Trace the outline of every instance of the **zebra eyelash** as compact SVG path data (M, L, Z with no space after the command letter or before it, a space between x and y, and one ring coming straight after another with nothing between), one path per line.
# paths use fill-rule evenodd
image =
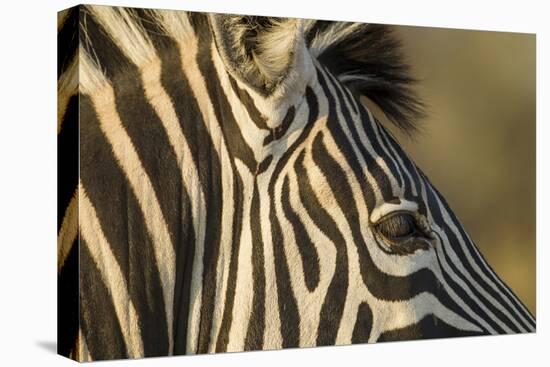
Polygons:
M376 238L376 241L381 249L388 254L399 255L409 255L414 253L418 250L429 250L433 239L432 232L426 219L419 213L403 210L399 210L384 215L375 222L370 225Z

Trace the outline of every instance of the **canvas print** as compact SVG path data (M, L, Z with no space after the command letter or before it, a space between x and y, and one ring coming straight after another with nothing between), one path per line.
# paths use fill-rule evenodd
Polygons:
M518 62L508 68L510 53L497 53L514 45L534 45L534 36L430 29L349 22L98 6L78 6L58 13L58 353L79 361L85 361L339 345L438 338L534 332L534 64ZM498 105L494 96L514 84L511 102ZM448 97L450 91L467 95L488 91L467 103ZM534 47L521 56L534 58ZM465 216L464 226L452 208ZM514 171L502 167L514 162Z

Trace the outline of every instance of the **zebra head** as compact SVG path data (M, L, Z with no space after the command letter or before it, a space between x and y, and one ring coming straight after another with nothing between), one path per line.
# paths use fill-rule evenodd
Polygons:
M252 230L265 234L256 240L274 249L262 262L273 261L277 292L273 298L273 307L279 309L283 345L318 345L471 335L528 332L535 329L534 318L488 265L442 196L384 127L361 101L361 95L370 98L402 129L411 131L422 114L422 106L410 89L411 80L399 54L398 45L386 27L353 23L315 22L250 17L212 16L210 21L218 51L228 72L251 94L267 120L262 130L265 135L259 151L258 169L249 171L256 181L250 186L252 201ZM250 111L252 104L244 106Z
M80 294L79 356L102 358L263 349L534 331L535 321L526 308L490 268L441 195L360 99L367 96L400 128L411 132L421 111L396 42L386 27L379 25L161 11L149 11L93 6L79 10L80 174L79 178ZM61 86L70 84L64 78L76 66L70 60L61 66ZM61 263L71 263L71 240L61 247ZM59 137L70 126L64 119Z

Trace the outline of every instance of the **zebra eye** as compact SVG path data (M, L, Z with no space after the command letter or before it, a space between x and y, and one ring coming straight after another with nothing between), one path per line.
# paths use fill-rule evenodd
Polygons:
M419 232L415 218L411 214L403 212L397 212L399 213L392 214L384 218L375 225L376 231L391 242L400 242L409 238Z
M373 225L373 229L377 235L383 238L383 241L377 241L377 243L383 251L389 254L402 255L414 254L418 250L428 250L433 239L430 234L429 226L421 216L408 212L401 211L389 214L381 218L377 223Z

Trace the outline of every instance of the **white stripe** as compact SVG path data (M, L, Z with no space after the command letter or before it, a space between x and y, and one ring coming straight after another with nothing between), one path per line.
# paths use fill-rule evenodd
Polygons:
M430 293L420 293L410 300L393 302L387 301L375 300L374 304L370 304L373 308L373 312L378 318L376 325L372 330L369 338L369 342L375 342L382 333L416 324L425 317L432 314L444 322L457 329L466 331L483 332L480 328L443 306L437 298L437 297Z
M342 114L342 107L338 98L337 97L333 82L321 67L319 69L323 75L329 91L333 98L336 106L336 113L338 121L331 122L333 123L341 123L341 128L344 132L348 141L352 148L355 155L368 182L371 187L374 194L376 204L378 205L383 202L382 194L377 182L369 170L364 158L356 144L361 143L371 156L387 175L387 165L384 170L385 164L376 153L375 153L370 145L369 140L364 136L362 142L356 142L351 134L351 133L344 122L345 120ZM348 123L353 124L356 122L350 120ZM338 162L344 162L341 160L335 160ZM358 177L358 179L362 179L362 177Z
M131 140L123 126L116 108L114 90L99 71L96 70L84 53L81 57L81 72L85 77L81 79L82 86L91 99L97 114L101 129L105 135L121 168L125 174L142 211L146 227L153 243L153 248L161 282L163 292L168 331L169 351L173 350L172 328L173 324L173 304L175 277L175 255L168 228L149 177L143 167Z
M346 100L344 96L342 98L344 105L341 104L335 89L338 88L341 94L344 95L345 93L340 84L336 82L325 73L328 85L330 90L332 84L333 94L337 106L340 123L355 151L357 156L361 158L361 163L370 175L369 167L364 162L364 157L360 150L355 149L355 145L361 145L365 148L367 152L384 173L390 184L392 189L392 193L395 197L401 189L398 187L396 179L394 178L385 158L375 151L371 141L379 138L378 136L369 138L366 132L361 116L354 114L353 110ZM353 119L347 123L354 125L360 141L356 142L344 121L344 116L343 111L345 108ZM365 108L369 118L368 122L377 136L377 132L375 125L376 123L369 111ZM376 196L377 203L380 203L380 197ZM378 183L374 180L376 184Z
M274 242L272 238L271 222L269 216L272 209L280 211L280 202L275 203L275 208L271 208L271 198L268 192L269 183L272 178L273 172L279 160L287 154L288 150L300 136L308 120L309 108L305 102L298 107L293 132L289 131L287 138L276 142L271 146L270 151L273 155L273 161L268 169L257 178L260 195L260 212L264 250L266 284L265 313L266 324L264 334L264 349L282 349L281 318L285 316L280 314L274 263ZM300 346L312 345L316 338L307 333L317 333L318 315L309 320L304 319L300 328ZM318 313L312 310L303 311L307 302L297 297L300 315ZM291 280L292 284L301 285L299 293L305 295L309 293L303 286L303 277L298 280ZM285 243L285 251L288 261L290 257L289 252L293 250L290 239L283 239ZM309 139L314 135L315 126L305 141L296 149L297 153L308 144ZM319 116L326 118L326 105L319 102ZM321 283L312 299L320 300L323 284ZM319 99L323 99L319 86L315 86L314 92ZM318 127L324 125L324 120L313 122ZM297 277L301 271L291 272L291 277ZM275 192L280 192L280 181L275 188ZM330 280L325 280L321 274L321 282L327 282ZM304 326L307 322L310 326L309 330ZM291 167L291 163L287 161L287 167ZM279 177L283 177L285 172L281 172ZM323 306L318 300L317 305ZM330 274L324 274L329 278ZM327 247L331 245L327 243Z
M229 339L227 346L227 352L238 351L243 351L252 309L253 291L254 286L253 281L252 250L252 235L250 225L250 216L251 202L253 190L253 176L244 163L237 159L235 163L238 172L242 178L243 210L241 228L241 235L238 240L240 244L239 252L237 258L237 268L235 292L232 314L232 322L230 326Z
M80 230L93 260L100 272L102 278L113 300L116 315L119 322L128 353L130 358L136 358L143 357L144 353L140 331L138 316L130 297L125 279L120 267L102 230L101 225L96 215L95 210L87 195L84 187L80 182L79 187L80 198L79 204Z
M271 203L271 198L268 192L268 184L276 164L276 157L274 160L267 171L266 171L258 177L258 188L260 200L260 219L262 240L264 245L263 250L265 279L266 283L264 304L265 308L265 324L263 349L282 349L281 321L279 311L279 306L274 259L272 233L270 217Z
M396 276L407 276L423 268L430 268L434 261L433 257L434 253L417 252L407 257L397 256L389 256L380 250L374 243L370 229L365 226L362 230L367 246L374 264L381 272ZM364 218L364 213L368 212L364 205L365 201L360 190L355 190L359 186L352 174L347 176L352 188L359 213L362 222L368 221L368 218ZM338 162L344 163L346 161L337 154L336 145L332 138L329 134L325 134L324 142L328 150L337 155L333 158ZM450 295L456 303L465 307L465 305L459 297ZM483 324L491 331L492 329L487 323ZM445 284L441 277L439 277L441 282Z
M360 229L364 241L367 246L373 262L376 267L382 272L395 276L407 276L416 271L422 268L428 267L433 260L422 251L418 251L406 257L402 256L390 256L379 248L375 241L374 235L369 225L362 225ZM367 224L369 221L369 213L363 193L361 189L362 184L358 181L353 173L352 168L347 164L347 160L339 150L336 142L329 132L323 133L323 143L329 153L336 162L338 162L342 169L346 174L346 179L351 187L350 200L355 203L359 217L358 222ZM354 224L350 224L346 221L348 228Z
M58 257L58 272L60 271L72 247L72 245L78 234L78 201L76 196L77 192L75 189L75 193L71 199L65 213L57 239L58 243L57 251Z
M422 268L428 268L433 262L433 256L429 256L421 252L414 255L414 258L406 258L399 256L390 257L375 246L369 229L362 229L363 235L375 266L381 271L392 275L405 276ZM347 246L352 246L349 252L350 264L350 282L360 278L359 265L358 261L353 261L357 256L357 251L353 239L349 238L351 232L350 225L345 219L344 215L336 204L329 204L330 200L336 200L324 190L322 189L323 185L318 181L314 181L319 183L314 188L319 191L319 196L322 203L332 208L333 217L337 222L340 229L346 238L346 242ZM364 206L364 200L353 175L346 175L347 179L352 189L354 200L358 205L358 209L361 223L368 221L364 214L368 212ZM329 152L337 162L345 162L336 148L336 145L329 133L324 133L324 144ZM351 314L348 308L355 305L346 303L345 315ZM312 172L318 169L313 162L308 164ZM338 334L343 338L350 335L350 330ZM356 298L359 298L361 286L357 286L354 290L357 294ZM453 297L457 304L467 306L457 297ZM378 312L382 315L388 313L387 309L381 308ZM468 322L470 329L476 328L476 326ZM372 306L374 301L369 299L368 303ZM343 167L344 171L349 172L349 168ZM343 319L341 327L345 327ZM383 322L379 318L377 322ZM359 302L360 298L354 301ZM372 312L376 315L376 311Z
M155 10L149 10L149 12L165 33L180 43L193 42L195 39L195 34L187 13L188 12L176 10L178 11L171 10L157 9Z
M262 240L264 245L263 254L265 260L264 267L266 283L265 294L265 317L266 323L264 333L264 349L282 349L281 318L285 316L280 314L276 278L272 232L270 216L272 198L269 194L268 189L269 184L272 178L273 172L280 159L286 155L289 147L293 145L301 135L303 130L306 126L309 116L309 107L305 102L298 107L296 112L295 123L289 131L286 138L276 141L269 147L269 152L273 155L273 160L266 171L256 177L257 181L260 200L260 215ZM314 92L319 100L319 111L318 115L319 121L312 122L316 126L322 126L326 117L326 104L321 102L324 97L317 83L312 86ZM297 152L308 144L308 138L296 150ZM314 135L313 130L310 135Z
M336 271L336 246L315 224L300 201L298 184L295 171L289 174L289 202L292 209L302 222L319 258L319 283L313 292L309 291L305 285L305 279L303 270L304 264L296 246L296 242L291 240L285 240L285 247L288 264L295 263L289 266L294 271L290 274L297 284L293 289L296 296L300 318L300 347L316 346L317 332L320 321L320 314L328 289ZM294 229L287 223L288 233ZM282 219L281 224L286 223L287 219ZM308 261L315 261L315 259L304 259ZM284 218L282 211L279 215ZM283 196L279 195L275 196L279 198Z
M219 78L219 85L226 96L236 123L242 135L245 142L251 149L257 162L261 162L264 157L262 155L264 152L263 145L263 141L266 136L270 134L270 130L263 130L257 127L256 123L250 118L248 110L243 104L239 96L236 95L230 83L229 77L226 71L222 61L215 49L212 50L213 58L213 63ZM254 100L252 95L249 97Z
M397 140L392 136L390 132L385 129L381 128L381 134L384 134L384 136L393 155L399 163L398 167L398 172L404 172L407 176L411 186L413 195L418 195L418 193L415 182L412 177L411 173L405 166L403 161L401 157L394 148L391 141L390 136L397 142ZM369 116L374 122L374 118L371 112L367 109L366 109ZM411 159L411 165L416 168L414 163ZM402 150L406 158L409 158L403 150ZM404 185L406 181L402 180Z
M155 56L155 50L152 43L141 26L130 13L128 9L119 7L101 6L90 6L86 8L94 15L96 19L120 49L135 65L139 66L148 61Z
M321 170L314 161L311 152L305 155L304 166L307 167L306 173L308 180L312 183L312 187L317 199L323 208L331 217L334 221L345 242L346 251L348 259L348 272L349 282L347 294L343 295L346 298L343 312L336 338L336 344L345 344L351 342L351 335L356 317L356 312L358 304L364 300L366 295L366 288L362 281L362 278L360 273L359 258L355 243L352 237L350 225L347 221L341 207L339 206L326 178ZM328 151L332 148L326 145L326 138L323 141ZM338 162L343 162L340 159L333 157ZM326 137L329 133L325 131L323 135ZM312 140L313 138L318 134L312 134ZM346 177L349 183L349 174Z
M68 67L65 71L59 78L58 83L57 98L57 133L59 134L61 130L64 116L66 112L70 98L78 93L78 76L79 67L77 54L75 52L75 56L71 61ZM69 123L78 123L78 121L69 121Z
M208 352L212 353L216 351L218 337L221 330L226 304L226 298L231 259L233 251L233 230L233 221L235 213L233 192L234 192L234 173L231 167L231 159L223 139L223 135L220 124L224 121L218 122L214 111L214 101L210 100L208 92L206 88L206 81L200 72L198 64L193 61L193 65L196 65L195 75L201 76L202 82L196 91L193 86L192 88L196 93L203 118L210 133L215 135L211 136L214 144L218 141L214 136L219 136L219 141L220 145L215 147L220 159L222 173L222 195L221 199L222 207L222 223L219 253L216 265L216 290L214 302L215 306L212 321L210 339L212 341L208 348ZM217 52L213 42L210 46L213 59ZM193 81L197 80L199 78L194 78ZM233 312L238 307L234 307Z
M475 272L476 279L464 267L458 256L450 245L446 246L450 259L467 279L468 283L476 289L486 300L510 319L515 326L522 332L526 332L525 328L516 319L521 315L512 315L504 308L502 304L493 298L493 296L487 293L476 278L479 276L484 283L490 285L496 293L501 293L496 286L481 270L472 257L470 252L467 247L463 237L460 234L454 222L435 191L430 187L436 200L444 220L458 240L468 262ZM507 333L512 333L512 330L501 320L497 316L490 312L486 311ZM514 308L507 297L503 297L508 305ZM479 305L485 308L482 302L478 301ZM450 240L446 239L445 244L450 244ZM445 233L441 231L443 236L447 237Z
M362 106L359 108L364 108L372 124L376 136L375 138L379 143L382 148L385 157L390 159L395 167L401 183L398 194L394 187L394 195L400 197L404 197L405 185L405 181L400 167L395 158L396 154L391 147L393 153L390 153L386 144L387 142L382 135L381 130L384 130L384 128L374 117L367 107ZM391 179L392 186L397 186L396 177L395 179L392 174ZM413 195L417 195L416 187L413 185L412 189Z
M57 28L58 32L59 32L65 23L71 10L73 9L69 8L57 12Z
M463 282L451 268L447 260L442 251L442 246L445 244L438 241L434 247L436 252L438 252L438 257L441 263L441 268L437 262L434 263L434 273L437 277L450 297L468 314L481 325L491 334L497 334L496 330L483 318L472 310L470 306L462 300L462 298L457 295L455 291L448 283L443 276L443 272L446 274L456 283L472 298L474 297L469 286ZM439 227L435 223L429 204L427 207L427 218L432 229L438 233L443 231L438 231ZM427 183L425 183L423 179L420 179L420 185L421 195L424 202L428 202L426 187Z
M182 181L188 192L191 203L192 218L195 235L195 259L202 259L204 245L206 216L206 208L205 199L199 177L198 170L195 163L188 143L181 129L179 119L176 113L171 99L161 84L161 61L157 58L142 70L142 79L145 93L149 102L157 114L167 134L170 143L176 155L177 161L181 171ZM187 335L187 340L191 339L192 335ZM183 121L183 123L193 123L188 121ZM189 352L194 349L188 349Z
M527 320L522 316L522 319L527 323L529 331L535 331L535 327L531 327L529 321L534 324L537 322L525 305L514 295L510 289L497 275L488 265L477 247L474 244L473 248L476 256L481 262L491 275L493 280L501 285L507 295L511 298L516 299L519 306L512 307L517 311L518 307L522 310L528 315ZM473 243L473 242L467 233L466 235L468 241Z
M468 314L486 329L490 334L497 334L496 330L483 318L474 311L471 308L467 303L463 301L462 297L458 296L452 287L447 282L443 276L443 272L456 283L460 289L461 289L494 321L496 321L494 316L488 311L486 306L473 294L471 284L464 282L450 267L448 259L444 256L442 247L448 240L444 232L434 225L432 225L432 230L441 236L442 241L436 243L435 248L437 256L441 263L441 267L435 267L434 273L442 284L444 289L457 305L458 305ZM452 263L457 264L458 260L455 259ZM502 323L496 322L502 327Z
M91 355L90 355L89 351L85 337L82 332L82 329L79 329L78 336L77 355L78 353L78 362L88 362L92 361Z
M225 290L227 282L228 262L230 258L233 228L232 221L234 211L233 204L233 174L231 170L223 168L231 167L230 156L225 145L223 136L220 126L220 122L217 121L212 102L209 97L206 87L206 82L198 66L196 58L197 52L197 41L179 44L180 55L182 62L182 70L189 83L191 91L195 97L203 120L220 161L222 169L222 222L219 261L216 268L223 271L217 271L215 305L210 340L215 340L223 313ZM187 348L192 352L196 351L199 330L200 312L202 289L203 262L202 255L202 248L195 258L193 269L191 304L191 311L189 327L190 343ZM209 349L215 348L215 344L210 344ZM221 265L220 261L225 261L225 265Z

